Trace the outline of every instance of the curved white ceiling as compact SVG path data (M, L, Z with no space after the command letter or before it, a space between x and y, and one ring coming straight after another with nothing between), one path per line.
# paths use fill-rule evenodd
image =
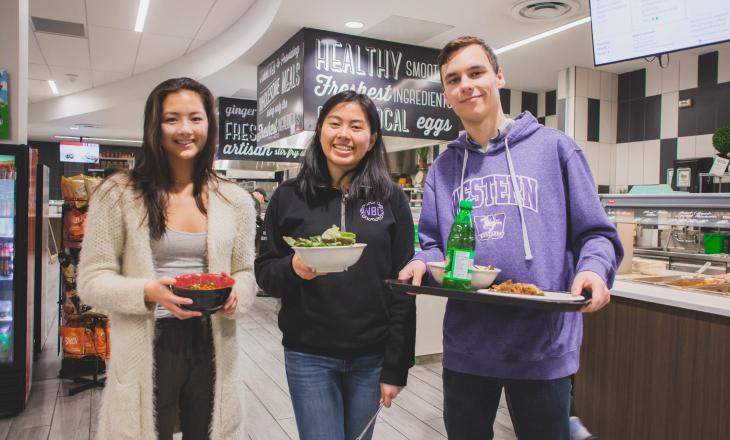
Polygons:
M143 101L154 86L171 77L187 76L198 79L211 75L232 63L253 46L266 32L281 6L282 0L256 0L243 16L227 30L215 38L185 55L159 67L119 81L95 88L56 98L29 104L29 124L45 122L108 109L131 102Z

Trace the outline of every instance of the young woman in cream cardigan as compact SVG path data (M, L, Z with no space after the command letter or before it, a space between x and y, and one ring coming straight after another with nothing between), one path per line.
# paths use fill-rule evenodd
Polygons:
M113 331L111 362L103 395L98 429L100 439L171 439L174 432L182 430L184 439L244 439L244 387L238 353L236 319L253 301L255 290L253 271L255 227L255 212L251 196L236 185L218 177L212 169L217 133L213 96L205 86L189 78L178 78L164 81L152 91L145 105L142 158L131 172L112 174L94 193L91 199L79 267L78 290L84 302L109 312ZM228 272L236 281L233 292L223 308L209 317L178 307L192 300L175 296L168 286L174 282L173 276L192 272Z

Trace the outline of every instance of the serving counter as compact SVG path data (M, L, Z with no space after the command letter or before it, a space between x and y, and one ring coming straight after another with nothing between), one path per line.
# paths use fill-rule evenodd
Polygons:
M678 274L682 272L664 270L657 274L632 274L619 275L613 287L611 304L599 313L584 315L584 333L580 369L575 379L575 399L577 412L594 434L607 439L730 439L730 303L730 296L638 281L656 275ZM657 243L643 243L637 233L638 249L633 249L634 242L623 242L630 252L638 250L643 259L652 258L651 253L641 253L642 246L659 246L660 252L653 259L668 266L690 270L700 267L703 260L721 260L725 255L705 255L701 249L703 234L721 232L730 228L730 194L680 194L675 196L607 196L603 198L609 216L616 221L658 228ZM668 237L681 228L685 240L681 243L671 243ZM666 253L674 254L674 263L666 258ZM716 271L724 266L711 262ZM697 243L685 237L696 237Z
M705 294L681 289L642 283L632 280L633 276L619 276L615 282L611 291L612 298L622 298L654 304L667 306L685 310L697 311L730 319L730 297L709 293Z

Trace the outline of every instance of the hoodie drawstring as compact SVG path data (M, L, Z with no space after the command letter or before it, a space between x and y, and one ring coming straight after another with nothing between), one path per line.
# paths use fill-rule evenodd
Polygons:
M521 222L521 227L523 239L524 252L526 261L531 261L533 258L529 241L529 236L527 230L523 208L524 203L522 193L519 186L514 169L507 138L505 136L505 148L507 161L514 193L517 200L519 213Z
M464 156L462 165L461 180L461 184L459 190L459 201L464 200L463 192L464 182L465 172L467 164L468 156L468 149L464 148Z
M514 193L517 201L521 224L524 252L526 261L531 261L533 258L529 241L529 237L526 225L523 209L524 203L521 190L517 181L516 175L512 161L507 139L505 136L505 147L507 162ZM469 152L469 150L464 147L464 153L461 176L461 183L459 189L459 195L460 201L464 199L463 194L465 173L466 169Z

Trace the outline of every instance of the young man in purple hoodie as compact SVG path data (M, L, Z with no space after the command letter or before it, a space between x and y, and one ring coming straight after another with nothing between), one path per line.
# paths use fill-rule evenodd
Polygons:
M600 204L593 179L583 151L565 133L544 127L527 111L512 120L505 117L501 107L499 91L506 83L493 50L477 37L460 37L446 44L438 59L446 101L451 105L466 129L434 162L427 176L419 232L422 251L400 272L400 279L411 278L414 284L420 284L428 261L443 261L449 232L461 198L472 200L476 236L475 265L495 265L502 270L499 281L529 282L549 291L568 291L578 296L584 288L592 292L593 301L581 312L595 312L610 302L609 287L624 253L617 233ZM492 439L492 427L503 387L510 398L514 426L520 439L569 439L571 376L578 370L583 320L580 312L553 312L454 300L448 301L444 323L444 414L449 440Z

